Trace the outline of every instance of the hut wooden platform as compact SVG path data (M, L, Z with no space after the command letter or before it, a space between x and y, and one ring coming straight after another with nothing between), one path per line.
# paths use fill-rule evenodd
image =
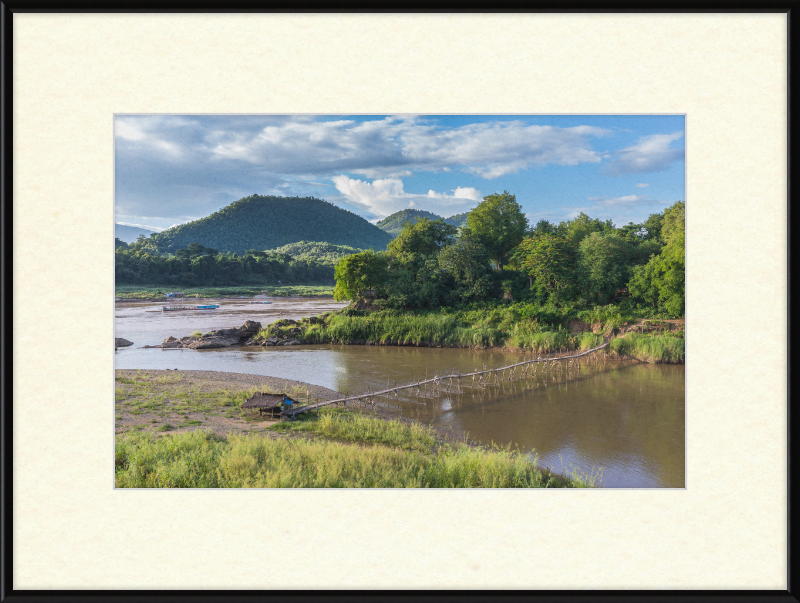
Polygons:
M280 416L282 406L286 403L292 404L294 401L283 393L277 394L273 394L257 392L242 404L242 408L257 408L261 415L269 412L270 416L274 418L276 413Z

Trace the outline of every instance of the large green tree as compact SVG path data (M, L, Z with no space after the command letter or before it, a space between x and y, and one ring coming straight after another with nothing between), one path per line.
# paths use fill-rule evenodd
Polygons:
M632 295L671 317L682 317L685 312L685 202L679 201L664 211L663 224L660 233L665 245L659 254L653 256L647 264L635 268L628 286Z
M377 289L383 285L387 277L386 268L386 258L382 255L376 254L372 249L345 257L338 261L335 267L335 273L336 285L334 291L334 298L338 301L359 299L365 297L368 291Z
M563 291L571 285L575 266L575 249L570 240L556 234L542 234L524 239L515 251L514 256L524 274L528 276L531 288L542 292L548 296L557 291Z
M511 253L523 239L528 225L528 221L514 195L505 191L501 194L494 194L486 196L480 204L470 212L467 218L469 228L474 235L486 249L490 257L500 271L506 263Z
M489 254L467 227L455 243L442 249L438 255L439 268L453 279L453 298L465 301L477 301L485 299L491 291L493 282Z
M582 294L588 301L598 303L606 303L614 296L617 290L625 286L630 277L632 266L635 262L634 255L634 244L616 232L609 233L604 235L594 232L583 239L579 246L578 258L576 275Z
M441 248L453 242L458 227L445 223L442 219L434 220L423 218L415 222L405 222L399 234L387 247L387 254L393 263L405 264L422 261L430 256L435 256Z
M614 231L614 226L611 220L602 221L596 218L592 219L586 213L581 212L578 216L571 220L560 223L557 228L558 233L572 241L573 245L579 245L584 238L593 233L605 233Z

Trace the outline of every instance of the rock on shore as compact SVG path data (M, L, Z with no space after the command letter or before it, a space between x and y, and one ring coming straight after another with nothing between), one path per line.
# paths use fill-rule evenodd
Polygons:
M165 339L160 345L143 347L148 348L177 349L203 349L227 347L240 344L252 339L261 329L261 323L247 320L240 328L223 329L214 331L198 337L188 336L179 339L171 336Z
M120 338L115 338L115 347L124 347L128 346L133 345L133 342L126 340L128 339Z

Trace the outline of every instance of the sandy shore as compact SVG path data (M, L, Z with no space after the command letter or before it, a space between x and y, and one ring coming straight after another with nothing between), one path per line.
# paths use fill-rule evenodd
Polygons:
M115 433L150 432L158 435L201 429L225 436L231 433L258 433L269 438L310 437L314 435L289 432L276 432L266 429L279 420L260 416L257 411L245 411L225 404L235 395L249 395L252 391L285 392L302 403L307 399L339 397L343 394L327 388L293 380L259 375L213 371L117 369L115 373L116 396L115 407ZM430 427L438 438L446 442L458 442L477 447L481 445L446 429L434 427L400 415L388 409L377 406L365 409L351 408L352 412L362 412L386 420L420 424Z
M159 434L200 429L209 430L223 436L232 433L249 433L258 432L273 438L279 435L264 429L277 421L259 415L257 411L242 411L230 403L233 396L247 396L255 391L286 393L302 403L307 397L316 398L339 396L334 390L294 380L248 374L210 371L117 369L115 373L115 433L150 432Z

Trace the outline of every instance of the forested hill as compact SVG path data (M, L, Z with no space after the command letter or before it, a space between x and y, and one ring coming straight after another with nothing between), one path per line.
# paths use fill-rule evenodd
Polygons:
M453 225L457 227L467 226L467 217L470 212L464 212L464 213L451 216L451 217L444 219L445 223Z
M424 210L406 209L391 215L377 223L377 226L395 237L401 232L403 224L411 220L412 224L423 218L427 218L431 220L443 219L441 216ZM468 212L455 215L445 219L444 222L458 227L466 226Z
M239 200L205 218L177 226L151 237L153 243L159 252L169 252L186 247L193 242L225 252L241 253L252 249L259 250L272 249L301 241L315 241L366 249L384 250L392 237L381 229L355 214L322 200L311 197L283 197L254 195Z
M143 235L148 238L155 231L115 223L115 237L126 243L132 243L136 241L139 235Z
M425 218L432 220L440 219L442 217L427 211L411 209L405 209L390 215L377 223L378 227L395 237L401 232L403 224L409 221L415 223L419 220Z

